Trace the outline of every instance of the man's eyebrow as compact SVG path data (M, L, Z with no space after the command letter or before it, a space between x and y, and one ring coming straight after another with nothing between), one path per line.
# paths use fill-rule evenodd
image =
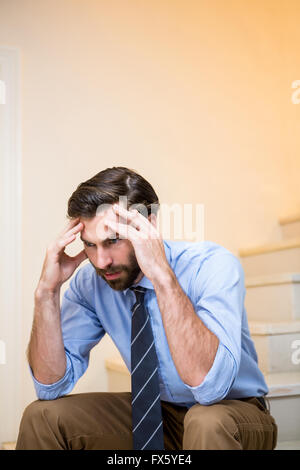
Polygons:
M80 234L80 237L81 241L87 243L95 245L97 245L93 242L85 240ZM112 239L109 237L105 238L107 239L101 240L101 243L104 243ZM115 238L119 238L118 236L116 237L112 237Z
M95 243L85 240L80 234L80 237L81 241L87 243L93 244Z

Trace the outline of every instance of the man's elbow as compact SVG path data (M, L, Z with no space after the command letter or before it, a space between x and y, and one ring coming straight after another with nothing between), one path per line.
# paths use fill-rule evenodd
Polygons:
M238 364L233 356L227 348L221 348L224 354L221 361L215 361L211 368L198 384L194 385L192 390L195 400L202 405L209 405L217 403L226 398L230 391L238 373Z

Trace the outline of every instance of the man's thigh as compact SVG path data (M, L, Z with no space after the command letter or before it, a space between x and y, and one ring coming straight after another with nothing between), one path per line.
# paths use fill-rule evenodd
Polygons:
M122 393L86 393L69 395L55 400L47 401L38 400L29 405L24 412L20 427L19 435L17 443L17 449L29 448L34 449L132 449L131 414L131 393L124 392Z
M207 449L234 450L251 449L260 450L275 449L277 437L277 427L275 421L268 411L254 398L250 398L245 400L223 400L219 403L207 406L197 404L190 408L185 417L184 424L184 428L183 449Z
M132 430L131 393L127 392L117 393L91 393L73 394L54 400L48 401L36 400L25 409L21 423L17 444L17 449L68 449L129 450L133 449ZM187 408L183 408L171 403L162 402L162 411L165 449L170 450L182 449L183 421Z

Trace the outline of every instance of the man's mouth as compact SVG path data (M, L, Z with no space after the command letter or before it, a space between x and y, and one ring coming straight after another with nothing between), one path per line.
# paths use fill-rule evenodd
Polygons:
M104 274L105 278L109 280L114 279L120 276L121 272L121 271L117 272L111 273L106 273Z

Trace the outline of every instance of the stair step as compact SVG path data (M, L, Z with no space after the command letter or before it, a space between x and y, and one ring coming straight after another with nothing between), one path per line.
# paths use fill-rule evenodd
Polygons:
M105 360L105 366L107 370L108 386L108 392L126 392L131 391L131 379L130 374L121 356L115 356Z
M276 446L275 450L300 450L300 440L298 441L290 441L278 442L277 446Z
M269 389L268 398L276 398L292 396L300 396L300 372L282 372L280 373L266 374L265 379Z
M300 414L300 372L293 373L281 373L265 375L266 382L269 388L269 394L267 395L270 405L270 411L276 422L278 427L278 445L275 449L279 449L289 442L300 442L300 422L299 418Z
M119 372L125 375L130 375L130 374L121 356L113 356L115 357L111 357L105 360L105 365L107 370L117 372Z
M300 365L299 361L300 357L300 321L280 322L254 322L250 321L249 326L251 336L254 342L258 357L258 363L261 370L264 374L287 372L300 372Z
M282 273L266 276L247 278L245 282L246 290L245 305L247 312L249 321L258 321L263 318L266 321L287 321L300 319L300 273Z
M2 445L2 449L0 450L15 450L16 442L3 442Z
M271 322L267 322L259 321L253 322L249 322L249 327L251 334L256 335L262 336L283 335L296 333L300 333L300 321L291 321ZM299 338L300 340L300 335Z
M285 240L252 248L238 250L244 270L246 278L250 277L276 274L290 272L300 272L300 237L288 240Z
M296 214L291 216L282 218L279 221L281 228L282 235L284 239L289 239L293 238L300 237L300 214Z

